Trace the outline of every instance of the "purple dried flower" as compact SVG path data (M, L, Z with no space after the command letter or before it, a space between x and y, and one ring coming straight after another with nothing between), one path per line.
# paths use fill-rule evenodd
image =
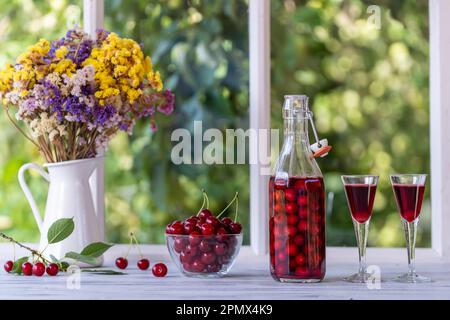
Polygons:
M65 111L69 114L65 116L68 121L81 122L85 122L85 121L90 115L90 108L88 108L85 104L80 102L78 98L74 96L70 96L66 98L65 105Z
M46 97L44 104L51 110L49 111L56 113L58 122L62 121L64 117L63 114L62 105L63 105L66 98L65 98L61 96L61 92L58 86L55 85L48 81L44 81L43 83L44 87L44 93Z
M116 113L116 109L111 105L108 105L104 106L96 106L94 109L92 114L93 118L93 122L95 125L99 125L103 127L107 121L109 121Z
M84 40L80 42L79 46L76 52L68 55L69 58L76 63L79 68L83 62L90 56L93 44L92 40L87 39L89 40Z

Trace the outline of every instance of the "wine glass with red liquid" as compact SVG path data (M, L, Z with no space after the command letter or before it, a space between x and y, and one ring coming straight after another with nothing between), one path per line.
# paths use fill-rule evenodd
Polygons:
M415 270L415 247L417 227L421 210L427 175L425 174L400 174L398 175L391 175L390 178L398 209L400 213L405 234L408 257L408 272L405 274L400 276L395 280L399 282L410 283L418 283L431 282L431 279L417 274Z
M343 175L341 178L344 186L348 204L354 226L358 248L359 258L359 271L343 279L346 281L357 283L366 283L370 278L371 274L366 271L366 250L368 234L369 224L371 216L378 182L378 176L368 175Z

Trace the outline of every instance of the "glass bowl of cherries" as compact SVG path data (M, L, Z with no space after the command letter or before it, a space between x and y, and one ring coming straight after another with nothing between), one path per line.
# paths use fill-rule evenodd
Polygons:
M183 221L175 221L166 226L166 234L167 246L172 259L182 274L189 277L208 278L224 277L231 269L239 252L242 242L242 225L236 221L238 209L238 192L222 212L215 216L209 209L209 199L203 190L204 201L202 206L197 215L189 217ZM236 201L235 219L220 216Z

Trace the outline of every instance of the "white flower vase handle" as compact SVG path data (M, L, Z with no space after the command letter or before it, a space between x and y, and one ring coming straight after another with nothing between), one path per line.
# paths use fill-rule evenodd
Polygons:
M28 186L25 180L24 174L26 170L31 169L35 170L48 182L50 182L49 174L40 166L34 163L27 163L20 168L18 173L18 177L19 183L28 201L31 208L40 232L42 233L43 226L43 222L41 214L39 210Z

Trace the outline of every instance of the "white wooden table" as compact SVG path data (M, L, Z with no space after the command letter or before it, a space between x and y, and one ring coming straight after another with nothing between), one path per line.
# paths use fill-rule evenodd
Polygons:
M137 269L135 265L137 258L136 252L129 257L129 267L126 271L127 275L117 276L81 273L80 289L68 289L66 283L69 276L61 274L56 277L31 277L10 275L0 270L0 299L180 299L223 299L227 300L240 299L410 299L450 299L450 264L442 262L431 250L418 249L417 254L417 268L420 273L432 277L434 282L427 284L402 284L390 281L394 276L406 270L406 249L368 249L368 264L376 264L381 268L382 278L381 289L370 289L364 284L352 284L341 281L342 277L356 271L357 267L357 253L355 248L327 248L327 276L323 282L316 284L282 284L273 280L268 271L268 256L255 257L249 247L243 247L234 267L228 277L220 279L193 279L182 276L171 262L166 247L159 245L146 245L141 248L152 263L163 262L168 265L169 273L165 278L155 278L150 271L143 272ZM114 259L126 253L127 245L116 245L105 256L105 268L114 269ZM2 265L11 255L11 245L1 243L0 248L0 261Z

